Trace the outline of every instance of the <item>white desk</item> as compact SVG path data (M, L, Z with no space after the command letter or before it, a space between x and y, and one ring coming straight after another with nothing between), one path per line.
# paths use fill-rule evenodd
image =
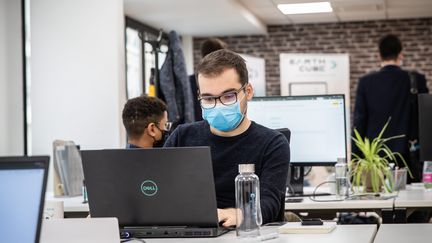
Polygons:
M361 210L368 209L364 211L376 209L386 209L393 210L393 199L381 200L346 200L344 201L328 202L324 200L332 200L336 199L335 196L321 196L314 199L318 200L322 200L321 202L313 201L308 197L304 197L303 202L297 203L285 203L285 210L290 211L292 210L297 211L306 210L304 211L311 210L342 210L340 211L347 210Z
M53 192L47 192L46 195L45 200L62 201L63 201L64 205L64 212L67 213L88 213L89 211L89 207L88 203L83 203L83 198L82 196L72 197L54 197Z
M408 216L412 214L414 211L422 209L431 210L432 208L432 191L428 191L421 187L420 188L411 186L407 186L407 190L403 190L399 192L398 196L395 200L394 207L394 222L399 223L405 223Z
M336 229L332 232L327 234L280 234L278 238L263 242L274 243L314 243L318 242L323 243L372 243L376 233L377 229L375 225L338 225ZM181 239L177 238L173 239L144 239L147 243L170 242L190 243L197 242L211 242L220 243L243 242L255 242L250 240L241 240L236 237L235 230L226 234L216 238L195 238ZM277 227L265 227L260 231L265 234L277 231Z
M413 242L411 243L431 242L432 236L432 224L382 224L379 229L375 239L373 243L389 243L387 242L396 243L402 243Z
M310 197L303 197L303 201L299 203L285 203L285 211L291 211L297 213L307 212L308 213L319 213L321 214L341 212L359 212L372 211L377 213L381 215L384 223L392 223L393 221L394 198L391 198L383 200L353 200L335 201L331 201L337 199L335 195L331 196L319 196L315 197L315 201L310 199ZM313 193L313 188L309 187L305 187L305 193ZM329 188L324 187L317 191L317 193L322 192L328 192Z
M324 201L327 200L332 200L336 199L335 196L321 196L314 199L316 200L320 200L320 202L314 201L308 197L304 197L303 202L297 203L285 203L285 211L291 211L297 213L307 212L308 213L316 213L323 214L341 212L361 212L372 211L378 213L382 218L384 223L393 223L394 207L394 198L383 200L356 200L334 201Z
M288 211L314 210L345 210L343 209L352 210L361 210L365 209L369 210L376 209L393 209L393 199L381 200L354 200L334 201L330 201L337 199L335 196L317 196L314 200L320 200L320 202L314 201L309 198L311 197L303 197L303 202L299 203L285 203L285 209ZM318 189L316 193L328 193L331 189L328 187L323 187ZM305 193L311 194L315 187L305 187L304 189Z
M407 190L400 191L397 198L395 200L395 207L398 208L402 207L409 208L432 208L432 191L428 191L422 188L418 188L407 186Z

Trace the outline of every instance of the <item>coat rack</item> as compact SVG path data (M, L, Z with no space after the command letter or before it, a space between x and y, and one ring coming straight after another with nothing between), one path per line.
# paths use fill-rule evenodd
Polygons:
M157 38L153 40L151 40L146 32L144 32L144 36L143 37L143 32L139 32L139 37L141 40L143 44L143 52L144 50L144 43L149 43L152 47L152 53L154 54L155 62L154 84L155 96L158 96L158 85L160 80L159 67L159 53L162 53L161 48L162 38L163 34L163 30L161 29L160 28Z

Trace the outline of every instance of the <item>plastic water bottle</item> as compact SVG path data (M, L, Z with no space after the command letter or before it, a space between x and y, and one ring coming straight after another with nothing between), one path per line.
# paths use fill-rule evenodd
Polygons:
M344 199L348 196L349 190L349 184L347 176L348 172L347 169L347 165L344 158L338 158L338 161L335 166L335 172L336 192L336 196L339 198Z
M242 237L255 237L260 235L260 226L262 223L262 218L260 204L260 191L259 180L258 176L254 172L254 164L239 164L239 174L235 179L236 208L237 212L236 217L237 215L236 228L237 236Z
M424 162L423 171L423 182L426 189L431 190L432 190L432 161L426 161Z

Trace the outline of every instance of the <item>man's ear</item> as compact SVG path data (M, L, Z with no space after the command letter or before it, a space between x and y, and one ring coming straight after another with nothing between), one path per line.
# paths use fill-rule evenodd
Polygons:
M148 136L155 137L156 135L156 124L154 123L149 123L146 129L148 134L150 135Z
M397 59L399 63L401 63L404 57L403 53L401 51L398 55Z
M252 99L254 94L254 90L252 84L250 83L248 83L245 88L245 89L247 100L251 100Z

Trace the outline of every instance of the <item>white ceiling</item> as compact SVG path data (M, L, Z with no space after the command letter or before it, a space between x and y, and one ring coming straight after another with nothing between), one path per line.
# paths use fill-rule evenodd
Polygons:
M261 34L266 33L266 25L262 22L239 2L234 0L124 0L124 6L126 15L154 27L164 29L165 31L174 30L183 35L201 36L222 35Z
M334 11L330 13L287 15L281 13L276 6L281 3L296 3L325 1L327 0L124 0L124 6L126 15L156 28L161 28L166 31L175 30L182 35L203 36L256 34L266 34L266 25L283 24L314 23L357 21L391 19L426 17L432 17L432 0L328 0L331 4Z

